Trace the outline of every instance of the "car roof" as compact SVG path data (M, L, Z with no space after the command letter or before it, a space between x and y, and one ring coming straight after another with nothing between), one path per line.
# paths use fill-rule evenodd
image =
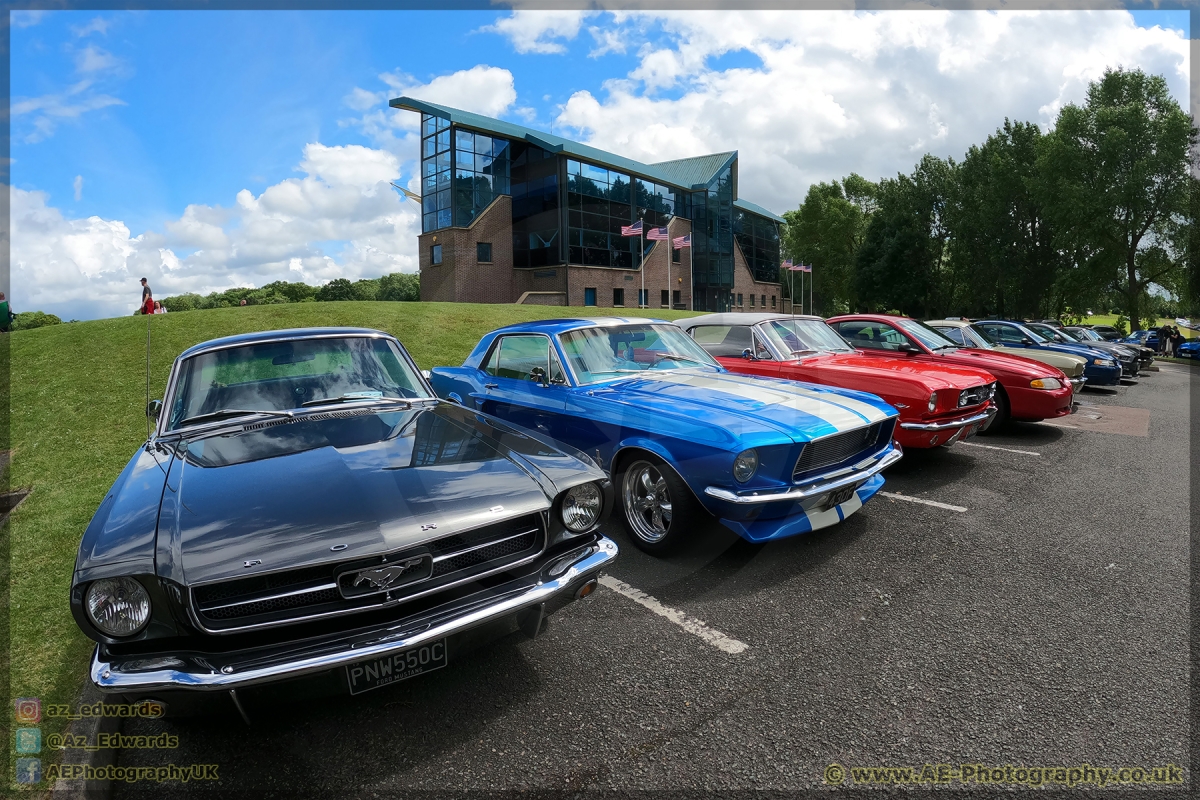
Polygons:
M717 326L726 325L732 326L741 325L751 326L765 321L783 319L798 319L824 321L821 317L813 315L797 314L730 312L709 314L678 320L676 324L685 329L699 325L713 325Z
M396 338L386 332L365 328L341 327L315 327L311 328L285 329L254 332L234 335L206 341L195 345L181 353L180 360L202 352L260 342L279 340L291 340L309 338L331 338L341 336L380 336Z
M959 319L935 319L931 320L927 320L925 324L932 326L942 325L952 327L957 327L959 328L971 326L971 322L966 322Z
M536 332L551 335L579 329L597 327L612 327L629 324L672 324L664 319L636 317L632 318L614 317L592 317L590 318L563 318L538 320L516 323L497 329L491 333L499 335L505 333L520 332Z

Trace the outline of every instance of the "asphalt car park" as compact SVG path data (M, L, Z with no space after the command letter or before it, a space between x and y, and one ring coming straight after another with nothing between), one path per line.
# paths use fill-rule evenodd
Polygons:
M896 767L967 763L1064 767L1085 764L1150 768L1188 763L1188 560L1189 368L1166 364L1136 386L1084 391L1079 413L1052 423L1014 423L1005 431L934 451L912 452L888 470L883 491L844 523L805 535L755 546L717 527L697 531L697 545L669 558L652 558L631 545L615 516L606 528L622 552L594 595L561 611L537 639L515 633L421 677L353 697L245 696L250 725L227 703L198 718L126 721L124 734L177 735L177 748L120 750L117 765L216 764L220 789L265 792L546 789L794 789L826 785L829 767ZM197 785L117 783L114 796L196 791Z

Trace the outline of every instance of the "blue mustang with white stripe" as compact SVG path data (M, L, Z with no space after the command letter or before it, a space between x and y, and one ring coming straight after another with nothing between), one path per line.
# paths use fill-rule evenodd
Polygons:
M892 440L898 411L875 395L843 389L728 373L675 324L656 320L610 318L545 320L512 325L485 335L462 366L432 369L431 383L437 395L579 449L612 474L632 541L648 552L659 555L673 548L709 514L747 540L758 543L834 525L859 509L884 484L880 471L902 457Z

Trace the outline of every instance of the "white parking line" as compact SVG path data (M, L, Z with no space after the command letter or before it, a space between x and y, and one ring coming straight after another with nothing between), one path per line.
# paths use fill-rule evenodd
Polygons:
M975 447L1006 452L1035 456L1040 456L1040 452L986 445L969 442L960 442L957 444L964 446Z
M893 499L923 504L942 509L962 513L966 513L968 509L964 507L943 503L936 501L884 491L880 490L879 494Z
M600 576L599 583L617 593L632 600L702 639L719 650L731 654L738 654L748 649L748 645L709 627L701 621L687 615L681 611L664 605L654 598L635 588L609 575Z

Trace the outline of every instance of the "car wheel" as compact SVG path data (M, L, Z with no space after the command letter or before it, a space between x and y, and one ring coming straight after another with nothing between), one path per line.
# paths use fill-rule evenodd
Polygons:
M986 430L980 432L986 434L995 432L999 430L1009 422L1011 414L1010 404L1002 386L997 386L997 390L993 398L997 409L996 414L991 423Z
M619 480L620 493L626 530L637 547L653 555L664 555L679 545L685 530L694 527L700 509L686 485L671 468L658 458L647 455L635 457L623 464Z

